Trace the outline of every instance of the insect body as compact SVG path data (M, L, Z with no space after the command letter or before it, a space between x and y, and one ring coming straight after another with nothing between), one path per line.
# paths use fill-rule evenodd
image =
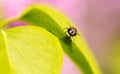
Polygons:
M67 31L70 37L78 35L77 34L77 29L73 27L71 27L67 29Z

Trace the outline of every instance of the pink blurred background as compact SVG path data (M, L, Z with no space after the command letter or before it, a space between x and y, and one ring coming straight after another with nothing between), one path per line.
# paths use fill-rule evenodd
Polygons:
M1 9L5 9L0 12L0 13L2 17L2 20L5 19L16 17L22 13L22 12L26 7L36 3L39 4L41 4L42 3L51 5L57 8L58 9L70 18L74 23L78 24L80 30L83 34L91 49L91 50L94 54L103 74L120 74L120 70L119 72L120 66L120 53L119 46L120 37L119 39L120 33L120 0L5 0L3 1L1 0L0 5ZM61 74L80 74L80 72L76 66L70 60L66 55L65 58L63 68Z

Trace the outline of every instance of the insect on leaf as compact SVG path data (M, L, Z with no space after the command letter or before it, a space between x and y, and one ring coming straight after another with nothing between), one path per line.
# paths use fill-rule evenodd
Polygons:
M34 25L45 28L47 30L57 37L59 39L64 50L69 56L76 64L82 71L85 74L101 74L101 73L97 64L94 57L91 52L85 40L82 36L80 33L81 36L76 36L75 40L73 40L65 34L67 32L63 30L66 28L69 28L70 26L70 25L75 27L78 31L77 26L76 28L74 24L73 26L73 22L72 24L68 19L67 20L65 16L53 9L48 6L41 5L39 6L34 6L27 10L19 19L20 20L31 24Z

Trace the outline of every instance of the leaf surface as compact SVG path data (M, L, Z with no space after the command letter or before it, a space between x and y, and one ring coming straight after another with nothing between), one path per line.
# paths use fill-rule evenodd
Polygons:
M60 74L62 64L63 60L63 53L62 48L58 39L53 35L44 29L39 27L33 26L26 26L22 27L17 27L2 31L1 30L0 37L1 37L0 41L0 51L4 53L2 54L1 52L0 55L3 55L0 58L0 74ZM3 44L4 43L6 44ZM5 68L7 69L4 69ZM6 73L7 72L9 73Z

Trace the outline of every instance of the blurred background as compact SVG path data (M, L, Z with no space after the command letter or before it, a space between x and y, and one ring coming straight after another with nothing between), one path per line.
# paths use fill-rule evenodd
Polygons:
M29 6L37 3L38 4L47 4L51 5L62 12L70 18L73 22L77 24L80 30L84 36L99 65L101 70L103 74L120 74L120 0L0 0L0 20L8 19L16 17L20 15L25 8ZM74 63L72 63L70 59L66 56L65 57L64 63L61 74L80 74L80 72L78 68L76 67Z

